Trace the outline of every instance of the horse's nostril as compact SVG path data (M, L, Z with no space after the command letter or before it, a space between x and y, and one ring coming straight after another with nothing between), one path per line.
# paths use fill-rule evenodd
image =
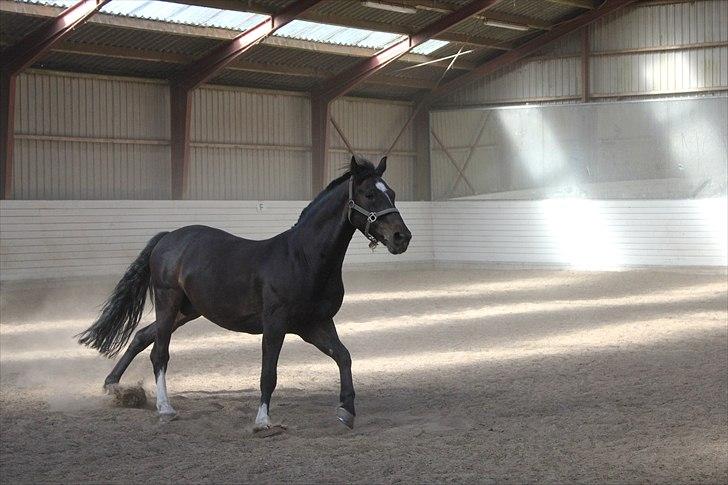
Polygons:
M395 232L393 236L393 240L395 243L399 243L399 244L407 242L411 239L411 234L408 233L410 232Z

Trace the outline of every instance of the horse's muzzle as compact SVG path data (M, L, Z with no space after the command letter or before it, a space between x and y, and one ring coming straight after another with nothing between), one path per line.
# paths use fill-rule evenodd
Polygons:
M391 237L388 241L387 247L391 254L399 254L404 253L407 249L412 237L411 232L405 227L394 232Z

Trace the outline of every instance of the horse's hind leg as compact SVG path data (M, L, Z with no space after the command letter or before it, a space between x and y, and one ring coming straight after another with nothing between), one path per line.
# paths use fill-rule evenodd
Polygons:
M104 384L105 389L115 385L119 383L122 375L136 356L140 352L148 347L154 340L156 332L156 322L153 323L136 332L136 333L127 349L106 378Z
M136 332L135 336L126 351L106 378L104 384L104 389L119 383L123 374L136 356L154 342L157 328L156 322L153 323ZM190 315L178 315L173 331L190 321L201 316L198 314Z
M157 288L155 293L156 317L156 330L154 342L150 357L153 365L157 391L157 409L161 421L168 421L173 419L178 415L169 402L166 385L166 373L169 356L169 345L175 322L175 318L184 299L184 294L181 289L169 288Z

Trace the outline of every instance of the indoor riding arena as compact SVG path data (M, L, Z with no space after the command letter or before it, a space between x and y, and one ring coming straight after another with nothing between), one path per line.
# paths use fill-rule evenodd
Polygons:
M0 483L728 483L728 0L129 0L0 0Z

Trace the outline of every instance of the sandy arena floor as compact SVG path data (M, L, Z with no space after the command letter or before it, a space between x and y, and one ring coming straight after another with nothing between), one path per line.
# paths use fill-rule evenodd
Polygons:
M497 270L400 271L347 273L347 298L336 322L342 339L352 352L358 416L355 431L346 430L333 416L338 394L338 373L333 361L296 337L288 337L280 361L278 387L272 402L272 418L289 426L286 434L263 440L250 433L258 401L260 337L230 333L202 320L188 324L173 336L168 384L180 420L160 426L152 409L116 409L100 391L102 380L113 363L74 343L71 336L87 326L113 281L59 290L3 289L0 326L1 482L179 482L496 482L727 482L728 474L728 293L725 273L694 271L641 271L597 273ZM154 390L148 352L139 356L125 376L126 384L143 379L151 394Z

